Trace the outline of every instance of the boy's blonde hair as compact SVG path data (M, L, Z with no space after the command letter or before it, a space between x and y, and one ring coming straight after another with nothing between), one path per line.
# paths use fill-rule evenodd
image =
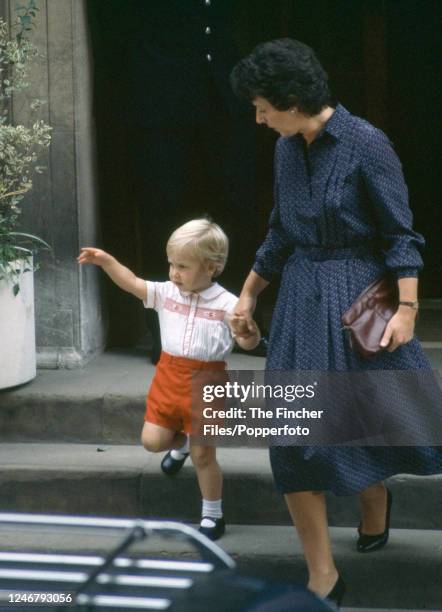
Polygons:
M209 260L216 264L216 269L213 277L219 276L223 271L227 261L229 244L227 236L219 226L208 219L200 218L188 222L176 229L172 234L167 242L166 249L168 256L174 253L183 254L195 258L202 262Z

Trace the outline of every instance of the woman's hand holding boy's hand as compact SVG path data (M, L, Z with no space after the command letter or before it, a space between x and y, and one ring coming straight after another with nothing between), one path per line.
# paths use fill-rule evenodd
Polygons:
M235 315L243 315L247 320L251 319L256 306L257 301L256 297L249 295L241 295L237 303L234 311Z
M256 334L257 326L252 316L256 306L256 298L249 296L241 296L235 308L231 321L232 332L238 337L246 337Z
M238 301L235 307L232 317L232 332L236 338L247 340L250 344L253 338L258 338L255 346L260 342L260 333L257 325L253 318L253 314L257 304L257 297L260 293L270 283L252 270L249 274L245 282ZM250 350L253 347L247 347L246 350Z
M247 319L244 315L240 315L233 313L230 318L229 323L233 336L241 347L246 350L253 350L258 345L261 338L261 334L255 321L250 318Z
M229 325L231 329L233 337L248 337L252 334L254 329L250 330L245 316L241 314L234 312L231 316L229 320Z
M100 249L92 247L86 247L80 249L80 254L77 259L79 264L94 264L102 267L110 263L114 259L111 255Z

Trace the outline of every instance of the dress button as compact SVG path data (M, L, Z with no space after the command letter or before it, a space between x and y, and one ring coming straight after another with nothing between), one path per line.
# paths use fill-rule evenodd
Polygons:
M211 54L208 53L206 56L207 61L210 62L212 61L212 57Z
M207 35L211 34L211 29L208 25L205 29L205 34Z

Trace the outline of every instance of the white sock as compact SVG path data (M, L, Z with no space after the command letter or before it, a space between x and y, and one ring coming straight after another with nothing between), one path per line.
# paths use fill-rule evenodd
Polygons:
M214 519L222 518L223 514L222 509L222 499L211 501L203 499L202 502L202 517L204 517L201 521L200 525L203 527L212 527L216 524Z
M183 459L185 455L189 454L189 435L186 435L186 441L183 446L178 449L175 449L171 450L171 454L172 458L178 460Z

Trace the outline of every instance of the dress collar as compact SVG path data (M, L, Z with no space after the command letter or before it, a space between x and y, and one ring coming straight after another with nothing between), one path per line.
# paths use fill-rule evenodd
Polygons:
M350 114L342 104L338 104L334 112L321 131L318 135L319 136L324 133L328 133L337 139L339 139L347 124Z
M347 126L350 114L345 107L338 103L334 112L312 142L310 146L315 143L321 140L325 134L329 134L333 139L338 140ZM299 143L304 144L305 142L302 134L297 134L295 137Z

